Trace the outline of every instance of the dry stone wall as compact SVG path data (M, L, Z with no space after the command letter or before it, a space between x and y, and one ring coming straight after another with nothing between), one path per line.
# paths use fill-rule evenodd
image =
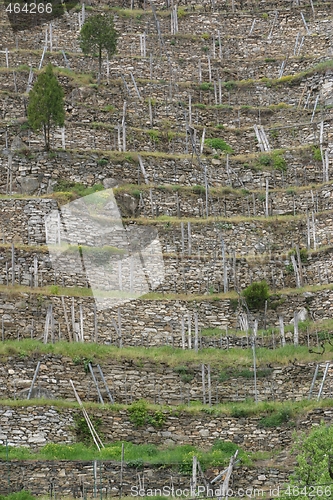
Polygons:
M236 313L237 303L236 299L210 299L204 300L137 300L123 304L121 308L122 342L123 346L141 346L145 347L170 345L176 347L182 347L182 334L181 325L183 317L186 332L189 324L188 313L192 318L192 336L194 323L193 314L197 312L199 329L208 328L219 328L223 330L239 327L239 318L240 308ZM42 339L45 334L45 322L48 306L52 304L54 322L53 333L49 332L49 340L69 339L61 297L23 292L18 296L2 295L0 306L0 315L2 319L2 336L3 340L29 338ZM74 325L69 329L73 337L81 331L80 307L82 307L83 337L86 342L96 341L119 346L119 338L114 326L114 321L118 321L118 308L99 311L95 320L95 302L93 298L78 298L64 297L68 318ZM297 295L282 295L273 302L274 309L267 309L266 324L274 326L279 326L279 316L283 316L286 324L294 318L294 313L304 309L308 311L308 317L315 320L331 319L333 308L333 291L329 288L313 292L307 292ZM228 343L226 338L222 344L220 337L206 340L203 335L200 341L203 348L206 344L212 347L227 348ZM264 314L262 310L255 315L259 322L259 328L263 328L265 323ZM239 340L237 345L247 347L247 341L245 337ZM301 343L308 344L306 333L299 337ZM270 336L264 345L272 346ZM311 345L317 345L315 336L311 341ZM72 304L74 303L74 314L71 319ZM291 334L288 343L294 343ZM96 332L95 321L97 321L97 335ZM185 346L189 347L186 339ZM192 349L194 344L192 338Z
M12 264L12 247L0 245L0 285L14 284L37 287L50 286L75 287L79 286L84 287L91 286L85 272L80 272L81 265L77 258L78 252L72 258L66 253L54 266L46 247L14 248L14 268ZM183 254L173 255L165 255L163 260L164 268L164 278L162 283L154 289L158 292L169 293L181 293L202 295L215 292L220 293L224 288L224 271L222 259L217 255L214 262L205 254L199 257L186 255L185 250ZM273 258L264 255L261 259L232 257L228 259L228 290L234 290L239 288L244 289L254 281L266 280L271 290L275 291L279 289L296 287L296 280L289 255ZM324 251L308 254L306 262L302 264L304 285L328 284L333 283L333 278L331 262L333 250L331 246ZM107 262L96 264L95 269L95 282L98 280L99 288L105 280L105 264L116 266L122 261L119 255L110 255ZM130 271L125 263L122 267L122 287L127 290ZM119 275L113 277L113 290L120 289ZM108 289L112 288L109 281Z
M138 477L139 473L147 492L159 494L159 489L171 495L172 484L175 492L190 488L190 477L178 472L175 467L153 467L148 464L143 464L139 469L129 464L124 464L121 472L121 466L119 462L103 461L92 462L76 461L43 461L37 462L25 460L25 461L0 462L3 467L10 471L10 482L3 474L0 480L0 493L3 494L24 489L36 495L47 495L51 492L56 496L69 495L75 498L80 494L114 497L119 497L120 491L127 496L135 494L140 488ZM267 491L274 488L282 488L288 477L288 473L282 468L266 467L252 468L239 466L234 470L230 485L235 490L241 489L250 491L249 486L254 481L256 492ZM209 479L213 480L212 473L218 472L218 468L208 471ZM205 487L198 479L198 486ZM214 489L218 490L220 485L216 485ZM96 482L96 470L99 478Z
M290 446L295 428L295 421L293 426L286 424L276 428L262 428L257 425L261 417L238 418L230 417L225 415L217 416L208 415L204 413L190 414L183 412L176 416L165 411L166 420L161 430L153 427L136 428L130 420L127 410L120 410L116 412L100 409L94 409L94 417L102 419L103 423L101 427L105 443L119 441L134 441L138 444L149 443L159 445L190 444L207 448L218 439L235 442L240 445L243 449L252 451L282 449ZM73 431L74 421L74 416L81 414L79 409L50 407L46 410L43 406L32 405L28 407L2 406L0 408L1 422L0 444L5 444L6 440L9 446L28 446L33 449L38 449L48 443L65 443L76 442ZM331 422L333 412L331 408L321 408L299 418L296 429L304 431L321 422Z
M115 403L127 404L142 399L154 404L173 405L188 404L192 401L204 401L207 390L203 393L200 364L194 364L185 367L180 365L173 367L167 364L167 360L161 364L148 361L139 362L128 359L117 361L111 358L99 363ZM81 357L71 358L52 355L35 355L29 358L21 357L10 357L2 362L0 370L1 399L25 399L30 388L37 362L41 363L31 398L39 398L74 400L70 379L74 382L77 392L83 401L99 402L97 392L90 373L85 371ZM299 401L308 397L315 370L316 363L296 364L283 367L259 368L257 376L257 397L259 401ZM253 373L249 370L239 376L231 370L223 370L223 364L221 369L211 367L212 391L211 398L213 404L244 401L254 397ZM332 369L329 369L321 397L325 399L332 397ZM321 362L312 394L316 398L326 364ZM100 387L103 399L110 401L103 387ZM229 343L232 347L232 338ZM260 346L261 339L257 342Z

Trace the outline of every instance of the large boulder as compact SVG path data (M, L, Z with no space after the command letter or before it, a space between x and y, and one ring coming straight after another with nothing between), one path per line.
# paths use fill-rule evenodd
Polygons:
M17 178L17 182L20 187L21 194L26 194L30 195L35 194L38 190L40 186L40 182L38 178L30 176L23 176Z

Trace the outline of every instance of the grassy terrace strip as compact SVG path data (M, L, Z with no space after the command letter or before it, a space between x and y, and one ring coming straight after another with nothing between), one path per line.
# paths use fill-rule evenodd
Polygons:
M42 287L32 287L21 285L6 285L0 284L0 293L4 296L16 296L22 294L31 294L45 296L93 297L92 289L84 287L62 287L57 285L53 285ZM189 302L217 301L220 300L237 299L239 296L237 292L230 291L226 293L213 293L209 295L182 294L170 293L151 292L142 296L136 300L144 301L173 300L183 300ZM288 288L280 289L270 294L275 299L282 297L301 295L305 292L310 292L314 293L323 290L333 290L333 283L329 284L313 285L308 285L298 288ZM114 297L130 298L134 295L124 292L116 291L106 292L102 290L94 289L94 295L100 297Z
M139 217L140 218L131 217L130 220L141 225L156 225L160 223L168 222L171 224L178 224L181 222L192 222L198 225L202 224L207 225L222 222L228 222L228 224L236 223L259 221L263 224L270 226L276 222L282 222L286 223L293 221L300 221L306 218L306 213L291 215L290 214L284 215L273 215L268 217L258 216L234 216L230 217L216 216L210 216L206 218L186 217L180 217L164 215L159 216L153 219L147 218L143 216ZM322 217L333 216L333 210L327 210L325 211L316 212L316 217L317 219Z
M191 255L167 252L162 254L164 259L173 259L180 256L183 262L189 261L204 262L212 257L209 254ZM267 253L264 252L259 255L242 255L235 252L235 258L243 261L247 261L250 265L258 263L267 263L267 261L271 260L271 256ZM36 252L42 254L48 253L50 249L44 245L31 245L16 243L14 245L14 249L23 251L29 253L34 253ZM91 253L103 251L111 255L117 254L122 256L125 252L124 250L113 247L87 247L80 245L81 249ZM307 256L317 257L319 259L323 256L333 253L333 246L329 245L330 246L322 246L316 249L311 249L307 250ZM11 255L12 243L0 243L0 252L4 252L6 251ZM285 260L290 259L290 252L280 255L280 258ZM77 247L73 246L68 248L67 252L77 252ZM65 290L71 290L72 286ZM59 286L57 289L59 294Z
M326 399L319 401L311 401L305 400L294 402L289 401L285 402L258 402L256 405L252 399L245 402L220 404L210 407L198 402L189 406L185 405L181 405L174 407L153 405L141 400L131 405L109 404L102 405L97 403L85 403L84 406L88 412L98 413L98 418L103 417L103 413L106 415L121 413L125 420L124 411L129 413L127 419L130 419L132 409L141 406L149 413L159 412L167 418L168 416L178 418L182 421L182 416L196 416L202 419L206 419L225 416L231 418L255 418L257 423L258 428L271 428L278 427L291 428L296 427L295 419L305 418L312 411L319 409L328 410L333 408L333 399ZM26 399L24 400L0 400L0 406L12 408L54 408L60 411L68 409L80 411L80 406L75 402L60 400ZM133 422L135 427L140 428L141 424L137 425Z
M127 347L119 348L114 346L102 345L91 343L70 343L62 341L54 344L44 344L38 341L29 339L23 339L19 341L5 341L0 344L0 354L3 363L8 356L18 356L22 359L37 355L49 354L71 358L78 361L88 359L94 363L110 360L124 361L131 360L139 366L145 361L175 368L183 365L192 366L208 362L214 368L223 369L223 373L228 369L240 369L251 368L253 364L253 353L251 348L223 350L212 348L201 349L198 353L192 350L185 350L169 346L144 348L140 347ZM325 344L326 348L324 354L310 353L306 346L298 346L288 345L274 349L260 348L256 349L257 364L259 368L265 369L268 364L276 366L288 366L292 359L302 363L322 362L332 358L333 347L329 344Z
M148 158L155 158L177 160L185 159L190 160L195 164L198 163L191 153L187 154L177 153L169 153L158 151L140 151L136 152L132 151L120 152L116 150L88 149L83 150L66 148L65 152L68 156L73 155L78 155L82 158L90 158L95 156L96 161L99 159L107 159L111 161L138 163L138 153L141 157ZM250 163L242 168L266 172L274 170L274 165L266 165L260 164L259 158L268 156L281 155L291 152L302 155L306 153L314 154L314 150L315 144L308 144L291 148L277 149L267 153L258 152L254 153L238 154L229 155L232 161ZM56 157L57 153L64 153L63 149L55 150L48 154L51 159ZM35 158L35 155L41 152L32 150L28 152L30 159ZM202 154L201 159L207 158ZM221 158L226 158L225 155L221 155ZM288 187L293 189L293 185Z
M217 440L213 445L209 451L203 451L191 445L182 445L160 448L153 444L137 445L125 442L124 445L124 458L127 466L133 466L140 467L145 463L156 467L165 466L172 466L185 474L191 473L192 457L196 455L204 469L215 466L227 465L231 455L238 449L240 450L239 457L244 465L251 466L259 454L243 451L234 443ZM9 460L78 460L82 461L99 460L121 461L122 446L122 442L115 442L107 445L98 452L96 447L84 445L83 443L77 443L69 445L57 444L48 444L35 453L26 448L21 447L17 448L0 446L0 460L6 460L7 454Z
M267 87L275 87L287 85L291 86L299 84L302 80L317 74L323 74L327 71L333 68L333 59L330 59L317 64L313 67L293 75L286 75L279 78L270 78L264 77L260 79L232 80L223 82L223 87L230 90L234 88L243 88L247 89L255 85L262 84ZM92 84L95 86L92 73L79 73L67 68L55 68L54 73L57 75L63 75L74 81L87 85ZM28 67L19 67L0 67L0 73L8 73L24 71L26 74L28 71ZM201 84L190 82L177 82L177 85L182 88L200 89ZM137 78L137 82L141 84L146 83L160 83L160 80L154 80L139 78ZM115 84L121 84L122 80L118 78L109 80L111 86ZM37 76L42 70L40 70L33 68ZM35 52L42 55L42 50L36 51Z

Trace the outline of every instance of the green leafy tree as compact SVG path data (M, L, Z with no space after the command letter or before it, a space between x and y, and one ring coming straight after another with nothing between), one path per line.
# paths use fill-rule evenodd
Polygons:
M108 15L96 14L98 15L91 16L84 24L80 32L79 39L80 46L84 54L91 54L98 53L99 61L99 72L98 81L100 81L102 58L102 51L106 50L109 58L115 53L117 45L117 39L118 35L114 27L114 21L112 16Z
M307 500L310 498L318 498L333 499L333 426L328 426L324 423L313 429L308 435L303 434L298 438L294 447L294 451L298 451L297 464L293 473L290 477L289 482L284 489L281 496L283 500Z
M45 70L38 77L34 85L29 94L29 102L27 110L28 120L29 126L35 131L43 130L44 134L45 147L47 151L50 149L50 129L54 126L63 126L65 121L64 98L64 93L62 88L53 72L52 64L48 64Z

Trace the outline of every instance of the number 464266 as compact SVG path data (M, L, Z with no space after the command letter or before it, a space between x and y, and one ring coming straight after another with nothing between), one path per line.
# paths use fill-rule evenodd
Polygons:
M45 4L43 3L25 3L22 5L18 3L9 3L7 7L6 8L6 12L10 13L11 14L13 13L18 14L22 13L29 14L44 14L42 13L51 14L52 12L52 4L50 3Z

